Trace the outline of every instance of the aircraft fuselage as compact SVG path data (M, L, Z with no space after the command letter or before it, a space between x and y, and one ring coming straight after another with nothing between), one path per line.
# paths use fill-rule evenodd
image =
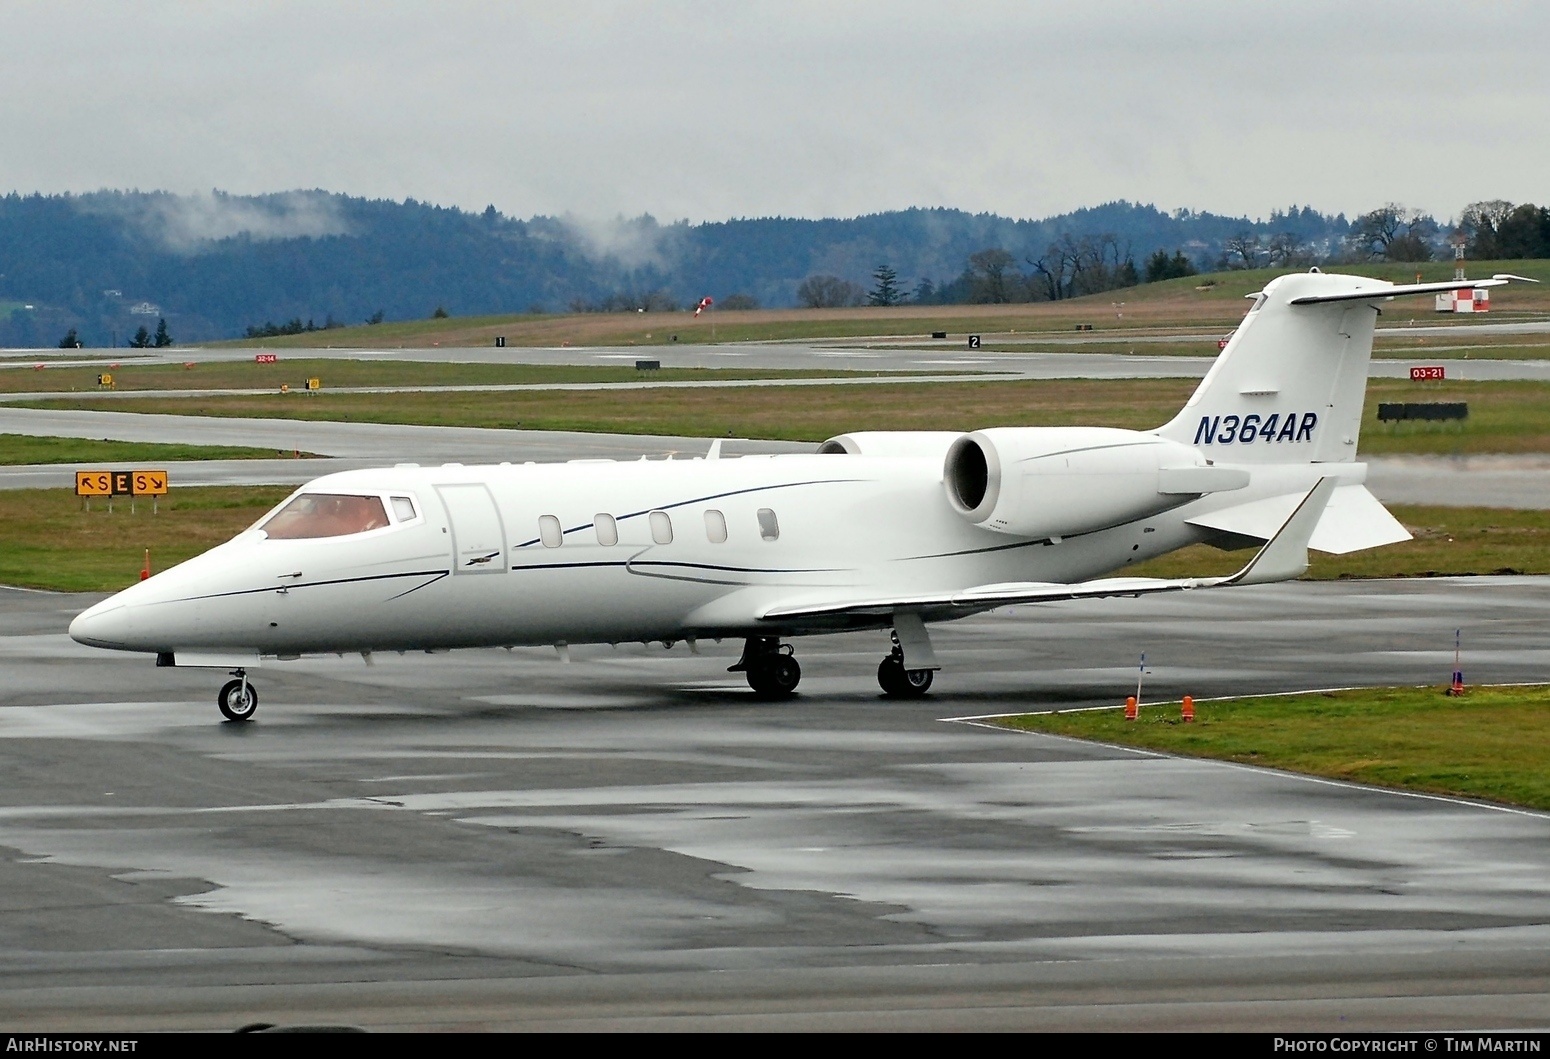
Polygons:
M307 492L378 496L390 511L394 497L410 499L415 515L363 532L321 538L273 539L257 528L121 593L81 616L71 633L96 646L148 652L254 652L262 655L626 641L802 633L753 617L763 604L1016 581L1077 581L1175 549L1203 536L1174 512L1056 542L1017 538L969 524L950 507L943 493L940 459L781 456L729 459L413 468L342 472L308 484ZM851 621L844 627L887 627L887 618Z

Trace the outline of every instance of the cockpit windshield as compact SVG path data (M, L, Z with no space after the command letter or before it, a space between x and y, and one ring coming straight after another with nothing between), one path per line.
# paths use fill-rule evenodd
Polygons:
M301 539L343 536L386 527L390 523L381 500L378 496L313 493L304 493L297 496L258 527L272 539Z

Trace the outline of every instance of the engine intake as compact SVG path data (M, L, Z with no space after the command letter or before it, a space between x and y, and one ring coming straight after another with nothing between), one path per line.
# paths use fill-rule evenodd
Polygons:
M1135 521L1185 504L1207 493L1242 488L1250 480L1247 471L1211 466L1197 449L1147 433L1111 428L995 428L960 436L948 449L944 465L944 484L950 505L968 521L992 530L1022 537L1060 537L1099 530Z

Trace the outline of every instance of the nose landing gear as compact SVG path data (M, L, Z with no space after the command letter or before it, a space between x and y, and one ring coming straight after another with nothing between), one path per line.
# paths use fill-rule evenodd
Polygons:
M744 672L751 688L759 698L772 699L786 697L794 692L800 680L801 668L794 657L791 645L781 643L774 637L750 637L745 642L744 651L738 662L729 668L728 672Z
M250 720L256 711L258 703L258 695L255 688L248 682L245 670L237 669L232 672L235 678L224 685L217 697L217 704L222 714L230 721L239 722Z

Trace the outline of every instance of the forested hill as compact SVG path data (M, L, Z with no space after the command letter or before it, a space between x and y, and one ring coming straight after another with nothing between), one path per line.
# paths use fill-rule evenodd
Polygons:
M378 315L388 320L426 317L439 307L454 315L691 304L704 295L773 307L793 305L804 279L821 274L869 288L880 264L895 270L904 293L959 290L970 255L992 248L1003 250L1025 271L1060 239L1105 239L1111 255L1141 264L1156 251L1180 252L1202 270L1216 266L1234 238L1281 239L1321 253L1338 244L1349 223L1302 207L1255 220L1118 202L1037 221L941 209L914 209L841 220L765 218L698 224L660 224L649 216L598 223L570 218L512 219L491 209L475 213L408 200L400 203L311 191L252 197L129 192L0 197L0 346L55 345L69 327L88 345L106 345L164 317L177 343L239 336L267 322L359 323Z

